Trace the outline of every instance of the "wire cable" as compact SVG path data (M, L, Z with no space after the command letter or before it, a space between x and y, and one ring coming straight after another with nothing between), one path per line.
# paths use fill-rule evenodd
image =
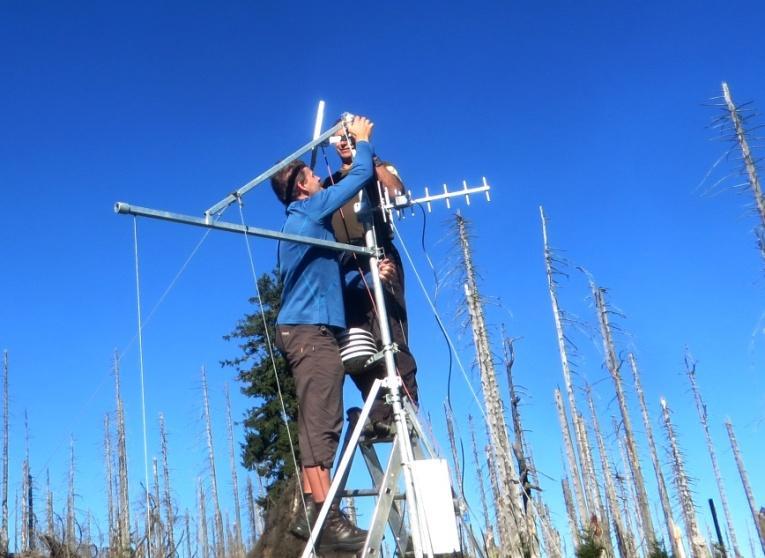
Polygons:
M147 534L146 541L147 557L151 558L151 527L148 464L147 426L146 415L145 390L144 358L142 332L141 299L139 261L138 234L137 218L135 215L133 224L136 290L137 314L137 331L139 354L139 363L141 395L142 422L143 442L145 485Z
M468 386L470 392L484 420L486 420L486 416L479 399L469 379L466 371L460 359L455 346L444 325L439 313L434 304L415 265L410 253L403 238L394 221L391 219L391 226L399 240L401 246L420 287L428 303L436 321L444 334L452 354Z
M139 330L142 332L150 322L153 317L185 272L212 230L208 228L197 243L145 318L143 319ZM68 430L73 431L75 426L79 424L81 420L92 407L91 405L105 385L110 375L104 375L99 383L97 384L84 404L80 406L80 410L68 425ZM52 459L64 445L63 441L50 451L42 466L38 468L38 476L48 467ZM118 354L118 360L122 360L129 351L133 344L139 337L136 333Z
M213 229L206 229L204 233L192 250L175 275L146 316L142 325L142 330L148 325L158 309L165 300L180 279L203 244ZM138 336L136 335L129 341L119 355L121 359L126 355L132 345L136 340Z
M300 483L302 478L301 474L301 470L298 464L293 439L290 431L289 422L280 381L275 360L273 345L270 335L264 309L260 290L257 279L257 273L255 267L253 255L248 232L245 225L245 221L242 198L238 196L238 205L241 222L243 226L245 244L249 262L250 268L255 289L267 347L273 370L277 391L282 413L282 418L286 431L294 468ZM307 520L308 512L306 503L301 485L300 494L303 508ZM313 527L308 520L309 538ZM315 547L312 551L316 552Z

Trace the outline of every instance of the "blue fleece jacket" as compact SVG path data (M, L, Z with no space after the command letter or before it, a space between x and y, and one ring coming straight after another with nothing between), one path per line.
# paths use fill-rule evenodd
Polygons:
M281 240L278 247L279 268L284 284L281 307L277 320L278 324L290 325L303 324L318 324L345 328L345 322L342 289L342 282L338 257L340 253L329 249ZM287 209L287 217L282 232L335 241L331 223L332 215L353 196L358 193L374 172L372 160L373 148L368 142L359 141L356 147L356 156L352 167L347 176L333 187L321 191L308 198L290 203Z

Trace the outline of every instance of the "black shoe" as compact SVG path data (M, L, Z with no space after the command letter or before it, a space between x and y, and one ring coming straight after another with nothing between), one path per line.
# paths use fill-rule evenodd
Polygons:
M325 551L357 551L363 548L367 535L367 531L360 529L353 524L345 513L340 510L339 504L335 502L331 506L328 514L323 526L319 541L319 549Z
M388 442L392 441L396 433L396 428L392 418L378 421L378 420L369 419L366 421L362 430L360 441L364 443L371 443Z
M305 510L303 504L298 496L296 509L294 510L293 517L289 527L290 533L304 540L308 540L310 536L310 531L313 526L318 515L318 510L311 495L304 495L305 501Z

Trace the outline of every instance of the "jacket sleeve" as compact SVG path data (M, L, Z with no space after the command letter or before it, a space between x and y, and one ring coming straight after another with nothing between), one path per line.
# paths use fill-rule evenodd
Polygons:
M359 270L353 269L346 272L343 279L344 283L344 290L351 291L364 291L372 288L373 281L371 272L367 272L362 275Z
M359 141L356 146L356 156L352 167L348 174L334 186L321 191L311 197L309 203L305 205L312 217L319 221L331 216L336 211L342 207L346 202L361 190L364 185L374 175L374 168L372 160L373 152L372 146L367 141Z

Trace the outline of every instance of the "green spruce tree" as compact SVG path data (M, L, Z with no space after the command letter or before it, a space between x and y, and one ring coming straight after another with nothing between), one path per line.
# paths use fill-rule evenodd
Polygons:
M580 542L576 548L575 553L576 558L600 558L605 555L604 546L597 540L601 537L595 533L595 529L591 528L582 531L580 539Z
M243 423L245 428L245 441L242 445L242 462L245 467L256 472L266 482L267 498L275 498L295 475L295 468L283 415L283 409L277 384L277 375L295 452L298 452L296 427L297 405L294 382L284 358L275 347L269 348L267 339L274 343L275 323L280 307L282 285L276 273L260 275L257 282L262 302L262 307L256 296L249 299L255 309L238 322L234 330L223 338L228 341L237 341L242 352L240 356L222 361L222 365L235 368L241 385L241 391L253 399L253 405L247 412Z

